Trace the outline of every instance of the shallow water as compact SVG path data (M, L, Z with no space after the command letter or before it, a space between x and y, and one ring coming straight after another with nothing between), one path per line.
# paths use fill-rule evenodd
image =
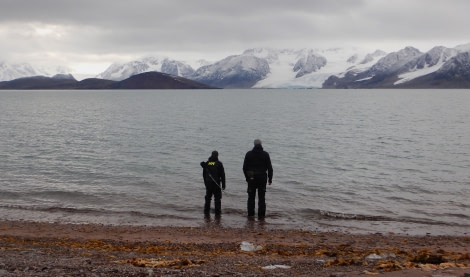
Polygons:
M217 224L229 227L292 228L327 231L336 230L355 232L390 232L414 234L439 234L462 235L470 229L470 90L200 90L178 91L131 90L127 91L0 91L1 120L0 131L0 219L30 220L81 223L194 226ZM246 186L241 168L245 153L251 149L254 138L262 138L265 150L271 154L274 170L274 181L267 193L267 219L263 222L246 220ZM202 208L205 194L199 162L207 159L213 149L219 150L219 157L226 169L227 187L222 200L223 214L220 220L202 218Z

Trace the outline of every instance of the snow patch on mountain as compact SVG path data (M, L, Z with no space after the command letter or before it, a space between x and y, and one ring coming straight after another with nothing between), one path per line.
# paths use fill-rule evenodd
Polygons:
M444 63L445 62L441 62L433 66L427 67L417 70L405 73L402 74L398 76L399 80L395 82L394 81L394 85L405 83L419 77L427 75L437 71Z

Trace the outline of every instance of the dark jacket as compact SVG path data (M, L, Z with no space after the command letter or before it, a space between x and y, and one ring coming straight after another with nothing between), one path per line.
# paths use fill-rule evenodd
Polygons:
M247 181L252 177L256 179L267 178L269 183L272 183L273 170L269 154L263 150L262 145L255 145L253 149L246 153L243 166L243 170L245 177Z
M201 162L200 164L202 168L203 166L203 176L204 182L206 186L214 184L214 179L219 187L222 183L222 189L225 189L225 173L224 168L222 162L219 161L217 157L210 156L207 162Z

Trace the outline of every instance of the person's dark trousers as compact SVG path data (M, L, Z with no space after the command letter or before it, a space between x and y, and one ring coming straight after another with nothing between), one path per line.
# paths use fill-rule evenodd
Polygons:
M251 216L250 217L255 215L255 205L256 193L258 190L258 216L259 218L263 218L265 217L266 209L265 197L266 189L266 180L258 181L255 180L253 181L248 182L248 201L247 205L248 211L248 216Z
M214 185L210 185L206 186L206 194L205 199L204 212L206 215L210 213L210 209L212 197L213 194L214 196L214 200L215 212L216 216L221 214L221 202L222 194L221 190L217 185L213 184Z

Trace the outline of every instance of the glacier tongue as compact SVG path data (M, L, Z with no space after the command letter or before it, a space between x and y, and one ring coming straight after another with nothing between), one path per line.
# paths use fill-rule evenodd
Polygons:
M330 75L343 75L349 70L354 70L358 72L366 70L380 58L386 54L385 52L378 50L373 53L369 53L367 49L363 49L351 47L351 48L310 49L294 50L285 49L281 50L267 49L262 49L247 51L259 57L267 59L270 67L270 72L265 79L258 82L254 87L257 88L321 88L324 81L328 79ZM309 61L314 64L304 64L308 67L316 69L299 76L297 71L295 70L295 66L298 61ZM314 56L320 59L307 59ZM323 64L321 57L325 61Z

